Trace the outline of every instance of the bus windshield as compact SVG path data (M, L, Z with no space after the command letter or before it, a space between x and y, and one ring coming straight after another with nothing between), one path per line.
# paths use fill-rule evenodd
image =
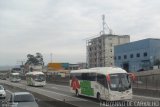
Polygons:
M43 75L36 75L34 79L36 80L34 81L42 82L40 81L45 81L45 76Z
M123 91L127 90L131 88L131 84L130 80L129 75L128 75L125 73L119 73L115 74L110 74L110 84L109 85L111 90L116 91Z
M12 78L20 79L20 76L18 75L11 75Z

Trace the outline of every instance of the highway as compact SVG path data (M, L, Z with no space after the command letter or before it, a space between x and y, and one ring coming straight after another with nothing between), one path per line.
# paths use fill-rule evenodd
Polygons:
M74 105L74 106L83 107L99 107L100 105L100 104L96 99L85 97L76 97L74 94L70 93L70 89L69 86L60 85L56 84L51 84L47 83L46 86L42 87L36 87L26 86L26 81L23 81L23 80L19 83L12 83L9 81L1 80L0 82L3 84L7 84L13 87L10 87L6 86L7 90L7 96L6 100L7 100L10 93L17 91L23 91L27 90L28 91L33 92L36 97L37 98L39 99L38 103L40 107L60 107L65 105L63 104L66 104L65 107L68 103ZM159 98L155 98L140 96L134 95L132 101L160 101L160 99ZM35 93L39 93L40 94L44 96L42 96L36 95ZM64 103L58 103L58 101L62 101ZM19 87L17 90L17 88L14 88L14 86ZM68 105L68 107L71 107L71 105ZM18 89L21 88L24 90L22 90ZM57 104L62 104L61 106Z
M8 107L10 96L12 93L16 92L20 92L23 90L13 88L8 86L4 85L4 87L6 90L6 98L5 99L1 99L0 102L1 100L0 107ZM54 106L54 101L51 101L45 97L42 97L34 94L35 98L39 100L37 102L39 106L40 107L59 107L55 105Z

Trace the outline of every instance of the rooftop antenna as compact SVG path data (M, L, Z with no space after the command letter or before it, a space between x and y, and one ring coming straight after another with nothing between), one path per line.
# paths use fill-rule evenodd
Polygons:
M106 26L109 31L109 34L112 34L112 28L111 30L109 26L105 21L105 15L103 13L102 18L102 24L103 30L99 33L101 34L105 34Z
M103 27L102 34L105 34L105 15L102 15L102 25Z

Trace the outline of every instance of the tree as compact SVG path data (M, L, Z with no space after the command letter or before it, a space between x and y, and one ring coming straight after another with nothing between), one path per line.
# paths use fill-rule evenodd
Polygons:
M25 64L26 66L26 64L31 65L44 65L43 57L42 54L37 52L36 55L36 56L29 54L28 53L27 58L28 58Z
M39 64L42 65L44 65L43 57L41 53L36 53L36 59L37 59Z

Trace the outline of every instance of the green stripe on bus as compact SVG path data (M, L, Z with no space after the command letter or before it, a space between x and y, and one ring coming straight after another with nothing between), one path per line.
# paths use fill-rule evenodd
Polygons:
M91 88L91 82L89 81L83 80L81 81L80 82L81 94L83 94L89 96L94 96L94 90L95 89Z

